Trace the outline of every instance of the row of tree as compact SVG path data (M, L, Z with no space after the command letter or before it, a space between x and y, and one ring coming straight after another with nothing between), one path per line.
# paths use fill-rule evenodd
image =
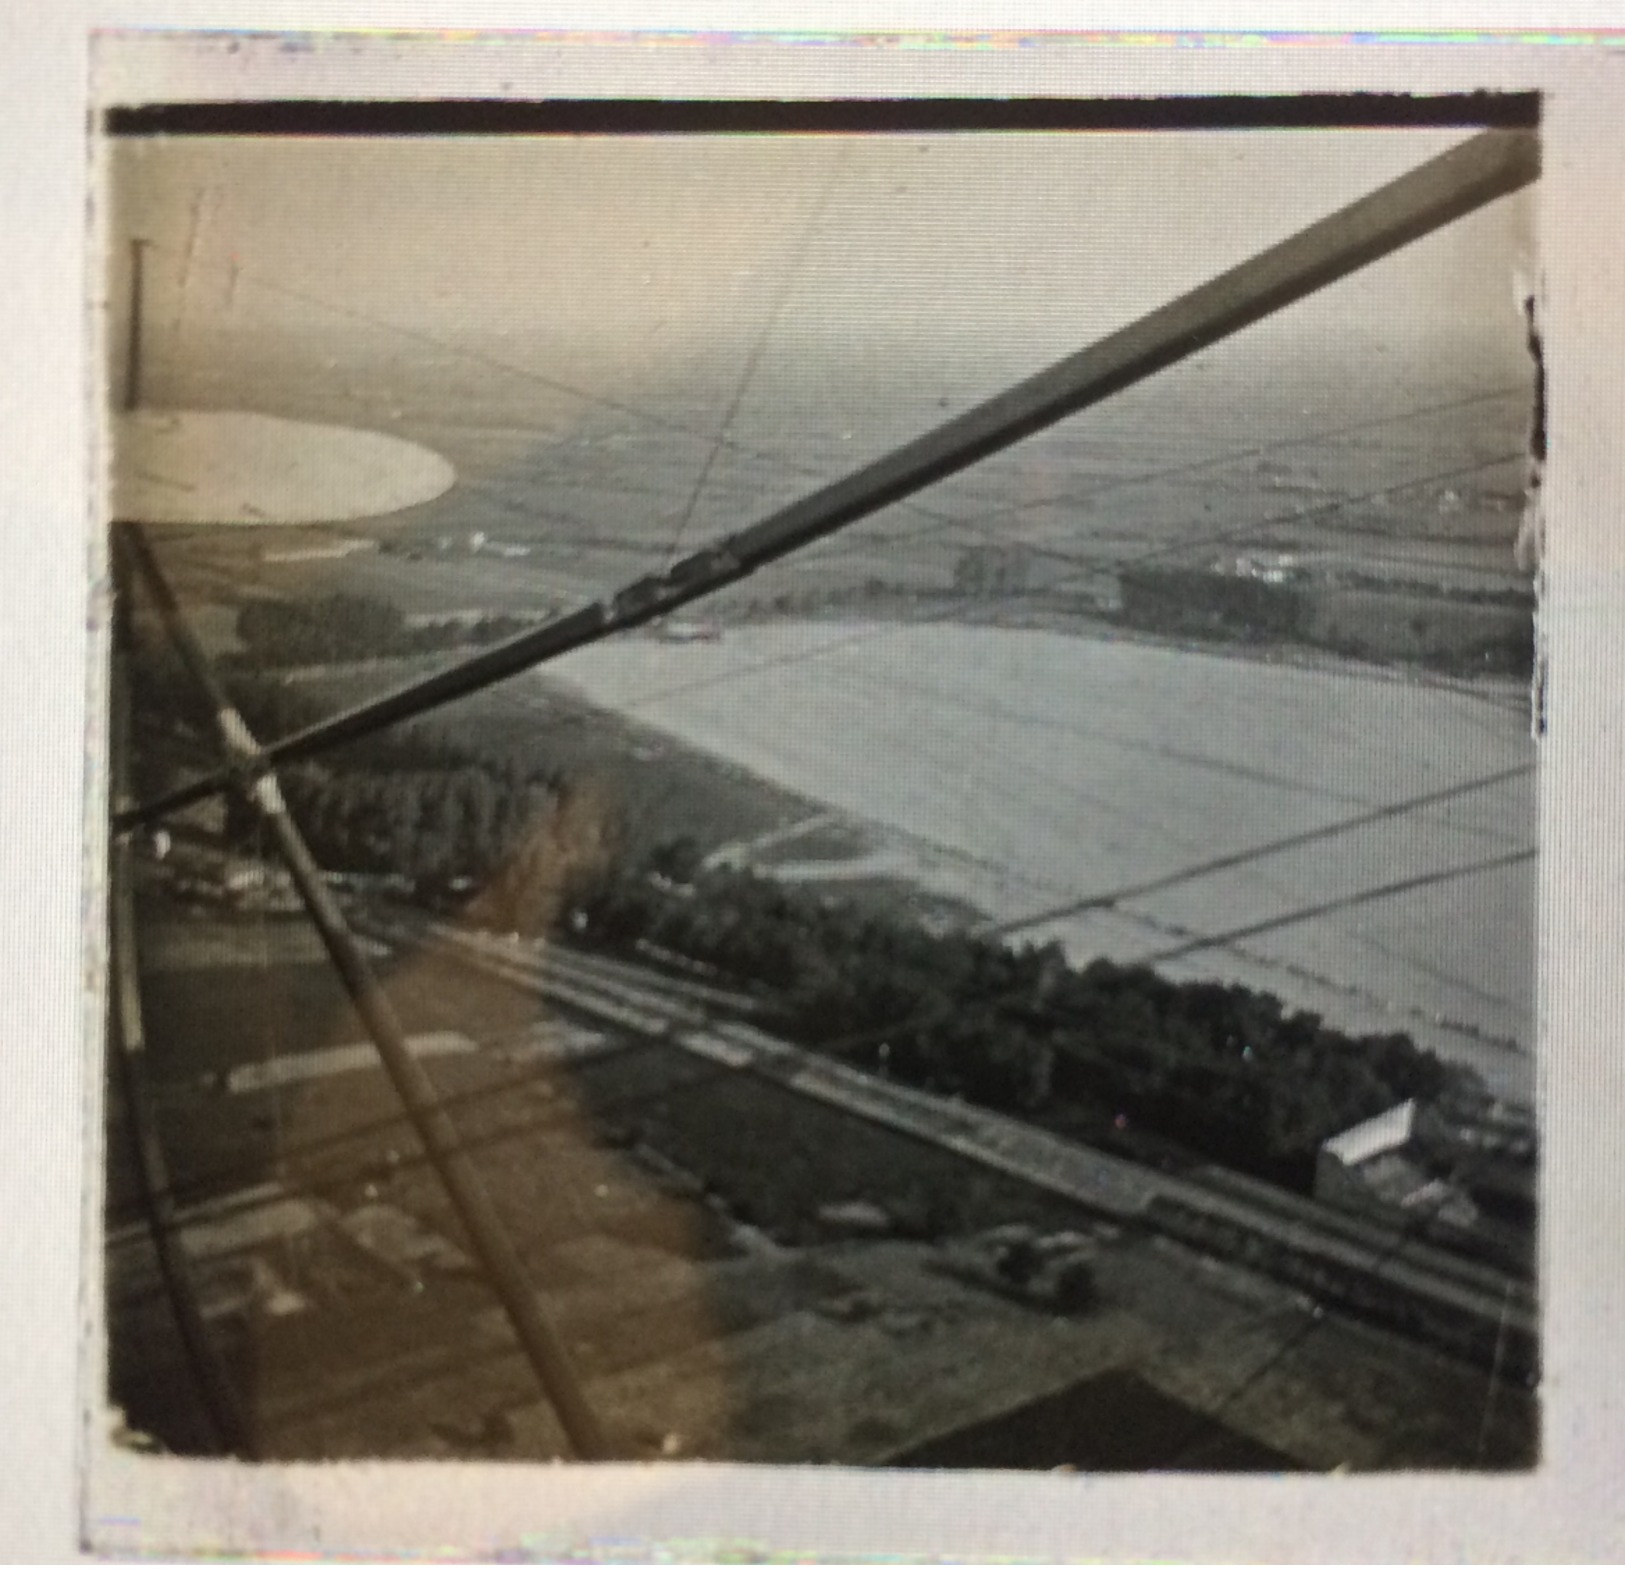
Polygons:
M236 615L236 633L245 650L237 662L263 668L338 663L387 656L428 653L476 642L495 641L522 631L529 623L511 616L487 615L474 620L411 624L396 604L376 597L340 592L309 600L257 599L243 604Z
M557 928L567 904L606 876L624 841L622 814L613 793L594 778L572 778L536 758L522 735L505 742L493 734L452 733L429 722L389 728L327 752L320 759L279 769L284 795L319 864L330 871L391 875L410 883L417 900L500 930L536 935ZM232 692L252 732L263 738L289 734L314 722L323 711L307 694L271 677L238 679Z
M429 906L466 908L469 917L505 930L544 931L558 924L563 904L602 872L621 844L620 815L609 793L588 779L570 779L537 759L523 735L455 733L430 721L388 728L277 771L282 792L319 865L332 872L392 876ZM143 651L133 664L137 725L190 737L203 758L215 755L214 719L196 683L170 650L154 648ZM262 742L294 733L322 719L329 709L308 691L271 676L239 670L230 675L230 694L251 733ZM136 746L139 794L155 794L175 783L162 759L171 752L168 744ZM228 838L243 845L258 842L257 816L235 796L226 796Z
M318 863L331 870L401 876L426 890L446 890L461 882L487 878L519 845L537 814L551 803L545 792L533 789L523 778L472 765L407 771L336 771L318 763L300 763L278 771L283 794ZM239 806L231 822L252 825Z
M1120 572L1121 619L1130 626L1165 635L1257 644L1294 643L1357 659L1420 667L1456 676L1489 675L1528 677L1534 656L1533 597L1526 588L1491 591L1431 589L1372 580L1373 587L1358 587L1355 582L1271 582L1194 567L1155 564L1126 567Z
M1074 969L1057 946L1017 948L964 933L935 934L901 918L862 912L835 899L743 872L717 870L678 885L665 873L605 877L580 904L577 926L588 940L624 951L645 940L702 962L777 999L786 1029L806 1044L919 1085L1031 1116L1083 1110L1154 1131L1215 1160L1275 1181L1307 1188L1317 1146L1326 1137L1405 1098L1435 1098L1454 1082L1456 1072L1401 1033L1354 1037L1334 1029L1313 1013L1287 1011L1277 997L1241 986L1170 981L1145 968L1102 960Z

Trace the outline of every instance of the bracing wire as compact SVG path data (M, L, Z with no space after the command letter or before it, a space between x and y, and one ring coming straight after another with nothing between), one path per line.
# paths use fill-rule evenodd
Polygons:
M724 449L772 335L795 290L795 286L809 250L833 194L845 159L845 148L838 146L830 161L830 167L817 196L790 266L783 271L769 310L755 336L728 403L716 437L708 449L687 498L666 553L667 571L678 560L683 539L704 493L717 457Z

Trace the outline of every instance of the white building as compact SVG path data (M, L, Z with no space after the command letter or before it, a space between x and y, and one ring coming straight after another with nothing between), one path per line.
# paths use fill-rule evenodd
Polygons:
M1471 1228L1478 1218L1477 1209L1466 1194L1431 1171L1418 1145L1418 1103L1410 1099L1325 1140L1318 1151L1314 1188L1315 1199L1344 1208L1418 1214L1454 1227Z

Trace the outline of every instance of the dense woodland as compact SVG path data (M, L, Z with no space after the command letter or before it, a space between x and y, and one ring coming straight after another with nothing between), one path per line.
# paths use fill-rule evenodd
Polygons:
M782 1005L783 1028L799 1041L909 1082L1082 1131L1093 1114L1102 1131L1136 1124L1222 1163L1299 1188L1310 1185L1315 1148L1327 1136L1409 1097L1437 1097L1456 1074L1402 1033L1351 1038L1311 1013L1288 1013L1275 996L1237 985L1168 981L1145 968L1097 960L1078 970L1067 963L1058 946L1017 948L964 933L939 934L820 894L741 871L711 871L680 881L693 849L681 845L644 874L605 879L580 905L584 938L623 952L649 941L761 989Z
M560 902L609 856L608 821L597 791L553 771L524 744L475 746L432 722L396 726L277 770L282 791L319 864L330 871L391 876L410 885L415 897L433 908L478 897L471 916L501 927L538 929L556 919ZM229 690L251 733L264 740L287 735L318 721L325 709L305 693L272 677L235 673ZM213 729L194 684L172 655L154 652L141 658L135 669L138 711L167 714L202 738ZM255 842L255 814L235 797L227 797L227 833L236 842ZM149 776L142 791L153 793L166 782Z
M373 658L426 653L505 638L523 630L531 623L511 616L490 615L471 621L462 620L412 625L394 603L366 595L336 593L308 600L263 599L246 602L237 613L235 627L244 652L225 662L263 669L350 662Z
M421 903L498 930L570 931L574 941L633 956L654 946L707 966L771 1001L783 1032L804 1044L896 1078L1120 1144L1126 1127L1270 1180L1306 1189L1320 1140L1401 1100L1437 1097L1460 1077L1402 1033L1351 1037L1246 986L1167 981L1149 969L1100 960L1074 969L1057 946L1013 948L993 938L930 931L908 917L738 870L702 870L702 847L693 840L668 841L638 865L628 863L613 800L604 787L560 777L519 754L477 749L429 725L404 726L279 772L285 796L321 865L335 872L395 874ZM233 690L252 731L265 737L291 732L316 716L302 695L270 679L239 680ZM230 814L233 833L252 832L245 810Z
M284 795L319 864L332 871L393 876L410 884L415 898L431 908L459 907L469 918L504 930L542 931L555 925L565 901L606 870L617 844L617 824L597 787L553 771L520 742L505 748L471 744L431 723L395 727L277 771ZM238 681L233 692L251 732L266 737L288 734L314 721L320 711L306 697L273 679ZM252 825L246 809L239 805L231 811L230 832L247 831Z
M1352 575L1341 584L1307 581L1275 583L1191 567L1156 564L1125 568L1120 574L1123 623L1167 636L1257 644L1294 643L1365 661L1416 666L1454 676L1480 675L1527 678L1534 667L1534 598L1527 588L1486 589L1399 587L1376 578Z

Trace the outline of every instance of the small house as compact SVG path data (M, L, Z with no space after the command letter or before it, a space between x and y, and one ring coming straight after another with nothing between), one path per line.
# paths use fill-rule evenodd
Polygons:
M1347 1209L1386 1211L1470 1229L1479 1217L1470 1197L1434 1172L1423 1151L1418 1102L1410 1099L1325 1140L1318 1151L1314 1188L1315 1199Z

